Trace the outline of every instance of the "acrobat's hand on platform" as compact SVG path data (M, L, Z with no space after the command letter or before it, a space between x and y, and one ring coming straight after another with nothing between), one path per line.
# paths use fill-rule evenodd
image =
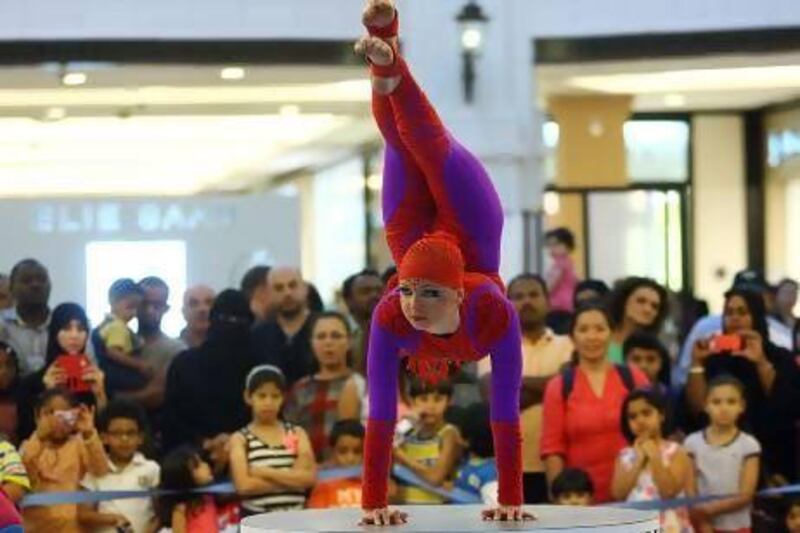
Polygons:
M536 520L535 516L529 513L523 511L522 507L518 506L500 506L498 507L482 511L482 519L485 521L519 521Z
M362 518L358 525L375 525L379 526L390 525L395 525L406 524L408 517L407 513L396 510L391 510L387 507L369 510L364 510Z

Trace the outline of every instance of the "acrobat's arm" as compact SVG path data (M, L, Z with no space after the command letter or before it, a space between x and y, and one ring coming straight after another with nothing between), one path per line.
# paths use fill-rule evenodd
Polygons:
M368 355L368 378L369 412L366 432L363 481L362 482L362 508L366 510L385 508L388 504L387 490L392 458L392 442L397 414L399 361L398 357L399 341L385 326L380 325L380 321L377 317L372 321Z
M513 307L506 301L506 312L511 319L507 321L507 328L500 340L495 343L491 350L492 373L491 378L491 421L499 479L499 504L507 506L519 506L523 504L521 445L521 435L519 417L519 403L521 383L522 358L521 349L521 335L518 322L515 318Z

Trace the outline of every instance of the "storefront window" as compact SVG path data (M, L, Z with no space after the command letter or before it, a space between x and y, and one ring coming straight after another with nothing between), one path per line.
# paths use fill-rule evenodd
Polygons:
M551 184L555 182L557 170L557 150L559 139L559 125L554 121L550 120L545 122L543 126L542 136L544 149L545 180L547 184Z
M628 174L631 183L654 182L684 182L688 180L689 172L689 157L690 127L688 122L679 120L637 120L628 120L624 126L624 133ZM559 125L553 121L546 121L543 125L542 135L544 147L544 167L546 183L554 184L557 172L557 151L559 139Z
M626 149L628 173L631 182L683 182L688 180L690 131L688 122L673 120L632 120L625 123L624 134Z
M788 276L796 280L800 280L800 209L796 208L800 205L800 178L790 181L787 187L786 208L787 217L786 224L786 241L788 248L786 252L787 262L787 272ZM800 303L796 311L800 312Z
M588 228L605 228L600 231L590 231L589 254L590 276L612 282L632 274L650 277L676 291L683 288L682 269L681 212L680 195L675 191L656 191L637 190L620 192L593 192L588 194Z

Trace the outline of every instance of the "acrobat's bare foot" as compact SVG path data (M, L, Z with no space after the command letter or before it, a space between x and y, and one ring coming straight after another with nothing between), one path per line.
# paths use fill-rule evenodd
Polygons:
M355 45L355 53L366 56L369 61L374 64L380 66L386 66L391 65L394 61L394 52L391 46L385 41L377 37L363 36Z
M391 24L395 16L394 0L367 0L362 16L362 21L365 26L370 27L382 28Z
M355 46L355 52L365 56L374 65L385 67L393 64L395 59L394 51L390 45L385 41L377 37L365 36L358 41ZM372 75L372 87L378 94L387 95L391 93L398 87L401 80L401 76L383 77Z

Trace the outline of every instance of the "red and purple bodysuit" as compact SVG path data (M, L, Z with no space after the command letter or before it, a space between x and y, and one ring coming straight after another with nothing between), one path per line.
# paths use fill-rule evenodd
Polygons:
M450 135L399 55L395 53L395 62L389 67L372 67L373 75L402 78L398 86L389 96L373 92L373 113L386 143L382 199L386 237L395 262L400 265L410 247L438 235L458 245L464 264L463 287L466 296L459 309L460 325L456 332L447 336L437 336L413 328L403 314L396 282L392 282L373 315L368 351L369 412L365 450L362 507L367 510L387 507L387 489L392 457L392 440L396 419L399 359L407 357L408 366L423 377L434 380L446 376L450 367L488 355L492 358L491 395L491 420L499 478L499 504L506 506L522 506L521 436L519 422L519 397L521 382L521 337L515 310L506 297L498 274L503 213L498 195L481 163ZM374 35L389 37L396 28L396 18L393 27L369 31Z

